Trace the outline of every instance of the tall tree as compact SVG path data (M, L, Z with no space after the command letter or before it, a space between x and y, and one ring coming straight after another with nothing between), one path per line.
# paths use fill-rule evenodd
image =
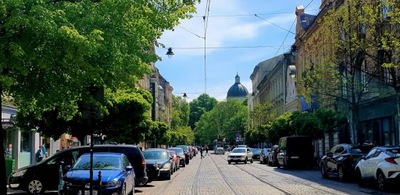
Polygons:
M195 129L195 125L197 121L199 121L202 115L207 112L211 110L216 106L218 102L215 98L211 97L207 94L201 94L199 97L191 102L190 103L190 108L189 127L190 125L192 129Z
M234 142L234 135L237 133L244 135L245 128L247 127L247 108L241 101L237 100L229 100L225 102L220 102L210 111L205 113L196 124L195 135L199 137L198 143L199 142L203 144L208 144L212 143L216 139L225 139L230 142Z
M155 41L159 38L164 30L173 28L181 19L191 17L188 13L195 12L194 1L169 1L155 0L151 1L111 0L93 1L89 0L67 1L28 1L0 0L0 94L6 94L13 97L19 110L32 111L37 117L47 110L58 106L63 112L62 116L74 116L78 107L76 102L83 99L82 92L85 86L100 86L106 88L115 89L131 87L145 74L150 72L149 64L158 59L153 50ZM4 155L0 155L0 183L6 184L4 159ZM3 184L0 194L6 194L6 188ZM0 139L0 146L3 150L2 138Z

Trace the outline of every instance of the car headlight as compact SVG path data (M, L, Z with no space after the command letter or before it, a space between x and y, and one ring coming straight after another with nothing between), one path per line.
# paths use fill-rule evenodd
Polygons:
M115 178L117 179L113 179L112 181L106 183L105 186L108 187L120 187L122 183L119 179Z
M165 169L170 169L171 164L169 163L167 163L163 165L162 168Z
M24 170L18 170L11 175L14 177L20 177L24 175L26 173L27 169L22 169Z

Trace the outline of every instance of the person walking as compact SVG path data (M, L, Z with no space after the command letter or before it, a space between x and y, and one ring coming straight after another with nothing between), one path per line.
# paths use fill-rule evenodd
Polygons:
M201 147L200 146L199 151L200 149L201 159L204 158L203 153L203 147Z
M208 150L209 150L208 146L206 146L206 155L209 155Z

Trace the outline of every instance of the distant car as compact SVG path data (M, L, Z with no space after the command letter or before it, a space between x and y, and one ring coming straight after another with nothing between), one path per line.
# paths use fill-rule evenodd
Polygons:
M248 146L246 145L237 145L237 148L248 148Z
M268 156L271 151L271 148L264 148L262 149L261 149L260 153L260 157L259 159L261 164L266 164L268 161Z
M390 185L396 184L400 184L400 147L398 146L388 147L390 146L381 146L372 148L368 154L361 158L357 164L355 169L358 183L362 186L366 183L369 182L377 183L379 190L386 191Z
M338 144L331 149L321 158L320 165L321 174L323 178L327 178L330 176L334 176L338 177L340 181L343 181L350 178L354 176L355 170L355 166L359 159L363 156L363 152L356 145L350 144Z
M190 153L190 149L188 145L178 145L174 147L179 147L183 149L185 156L185 163L186 165L189 164L191 157Z
M227 160L228 164L231 164L231 162L243 162L246 164L249 160L252 164L253 162L252 155L253 157L253 155L250 148L234 148L228 155Z
M93 153L93 186L94 194L127 194L134 193L135 187L135 173L128 159L124 154L118 153ZM64 189L67 194L77 194L81 193L82 189L85 189L85 194L89 194L90 178L90 159L91 161L90 153L87 153L80 156L75 164L68 171L63 177L64 183ZM101 172L101 186L99 190L99 176L98 172Z
M253 154L253 157L252 155L253 160L260 160L260 154L262 149L260 148L251 148L251 150Z
M146 160L147 174L149 178L149 181L151 181L159 179L165 179L170 180L173 172L173 162L171 157L167 150L162 148L150 148L143 151L143 154Z
M180 159L180 163L179 161L180 166L185 167L186 165L185 161L186 162L185 158L186 159L184 152L184 150L182 148L178 147L170 147L172 148L168 148L168 150L172 150L176 152L176 153L179 157Z
M268 153L267 160L268 158L267 163L270 166L276 166L278 164L277 159L278 149L279 149L278 145L274 145L272 148L270 153Z
M225 151L223 147L217 147L215 151L215 154L220 154L224 155L225 153Z
M172 156L172 160L174 163L173 162L174 167L173 168L173 172L177 171L180 167L180 158L176 153L174 150L169 150L169 149L167 150L170 155Z

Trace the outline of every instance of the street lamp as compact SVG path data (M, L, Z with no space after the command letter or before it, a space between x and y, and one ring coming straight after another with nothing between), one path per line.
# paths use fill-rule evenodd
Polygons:
M171 47L169 48L168 49L168 50L166 54L169 58L173 58L172 57L174 54Z

